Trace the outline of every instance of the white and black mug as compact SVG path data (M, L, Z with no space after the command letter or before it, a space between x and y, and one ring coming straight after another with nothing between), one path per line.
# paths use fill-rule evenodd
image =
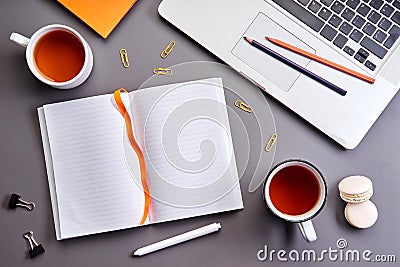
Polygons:
M55 88L62 89L68 89L76 87L83 83L88 77L93 67L93 55L90 46L82 36L75 30L68 26L60 24L51 24L43 27L39 29L29 38L15 32L10 35L10 40L26 48L26 60L29 68L36 78L45 83Z
M309 242L315 241L317 238L316 232L311 220L314 217L321 211L324 206L326 201L327 191L326 183L320 171L310 163L302 160L287 160L276 165L269 173L263 185L263 198L269 209L278 217L289 222L297 223L304 238Z

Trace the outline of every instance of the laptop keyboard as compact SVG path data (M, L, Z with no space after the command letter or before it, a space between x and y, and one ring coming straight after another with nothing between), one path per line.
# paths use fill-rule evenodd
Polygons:
M293 0L270 0L285 10L305 24L314 31L318 33L347 55L353 58L360 64L362 64L371 71L375 70L377 66L388 54L388 53L400 36L400 0Z

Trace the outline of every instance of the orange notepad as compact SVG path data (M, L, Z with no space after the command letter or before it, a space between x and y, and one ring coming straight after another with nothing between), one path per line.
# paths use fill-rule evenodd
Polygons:
M104 38L106 39L111 32L136 2L137 0L68 0L57 0L62 4L78 17L82 20Z

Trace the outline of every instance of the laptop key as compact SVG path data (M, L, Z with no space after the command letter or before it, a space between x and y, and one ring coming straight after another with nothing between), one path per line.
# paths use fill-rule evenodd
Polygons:
M309 3L308 9L315 13L317 13L322 6L319 2L313 0L310 4Z
M371 9L370 7L363 3L361 3L359 7L357 9L357 13L358 13L363 16L366 17L364 16L368 16L367 15Z
M321 30L320 34L328 40L331 41L334 39L337 33L337 31L335 29L328 25L325 25L323 29Z
M368 15L367 19L373 23L377 23L380 20L381 16L378 12L374 11L373 11Z
M361 63L364 63L365 59L364 57L357 53L358 54L355 54L354 58Z
M348 38L343 35L339 33L339 34L335 39L333 43L338 47L341 48L343 48L346 43L347 43L348 39Z
M378 25L378 27L386 31L391 27L392 23L392 22L385 18L382 18Z
M324 7L323 7L319 13L318 12L318 16L322 18L322 19L326 21L327 20L328 20L332 13L331 11Z
M354 29L351 34L350 37L350 38L356 42L358 42L362 39L363 35L359 30L355 29Z
M364 57L365 58L367 58L369 55L369 53L365 50L362 48L360 48L357 53Z
M321 0L321 3L329 7L333 2L333 0Z
M362 28L363 32L369 35L371 35L375 32L376 28L375 26L368 22L367 22L363 28L363 30Z
M378 31L374 34L373 39L379 42L380 43L382 43L386 38L387 36L388 35L380 30L376 30Z
M345 6L341 3L337 1L335 1L331 8L332 10L338 14L340 14L344 8Z
M336 28L341 24L342 20L341 18L334 14L334 16L333 14L329 21L329 25L330 24Z
M400 12L398 11L396 11L391 18L392 21L400 25Z
M370 2L370 6L371 6L376 9L379 10L383 4L383 0L373 0Z
M400 9L400 1L398 0L397 0L393 2L393 6L399 9Z
M358 28L361 28L363 26L366 21L365 19L358 15L353 19L352 24Z
M371 70L374 71L376 67L377 66L370 61L368 59L365 63L365 66Z
M385 4L380 11L382 14L388 17L390 17L394 11L394 8L391 6L387 4Z
M350 8L355 9L358 5L360 2L360 0L349 0L346 2L347 6L352 7Z
M347 35L351 32L353 28L350 24L345 21L346 22L343 22L339 29L343 34Z
M348 46L346 46L343 50L348 54L351 56L353 56L355 52L355 50L354 50Z
M348 8L346 8L341 15L344 18L348 21L351 21L355 14L355 12Z
M392 47L399 37L400 35L400 29L397 25L393 25L389 32L389 36L387 40L385 41L384 46L389 49Z
M325 23L320 19L312 14L299 4L293 1L283 0L271 0L275 3L295 17L304 23L308 26L315 31L319 32Z
M311 0L298 0L299 2L305 6L307 6L310 1Z
M383 59L386 54L387 54L387 50L379 45L374 41L367 36L365 36L360 43L361 45L369 51L376 55L378 57L382 59Z

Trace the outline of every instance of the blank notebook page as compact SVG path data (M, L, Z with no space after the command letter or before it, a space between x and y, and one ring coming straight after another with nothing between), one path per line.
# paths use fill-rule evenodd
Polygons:
M137 91L132 100L132 110L135 115L135 128L139 131L138 139L145 153L150 192L152 197L150 219L152 223L179 219L243 208L226 106L222 81L219 77L203 80L171 85L166 85Z
M138 225L143 214L144 196L142 189L135 183L125 163L123 142L124 120L114 104L112 95L103 95L43 106L46 120L55 180L55 185L60 222L61 239L127 228ZM136 175L140 175L139 171Z

